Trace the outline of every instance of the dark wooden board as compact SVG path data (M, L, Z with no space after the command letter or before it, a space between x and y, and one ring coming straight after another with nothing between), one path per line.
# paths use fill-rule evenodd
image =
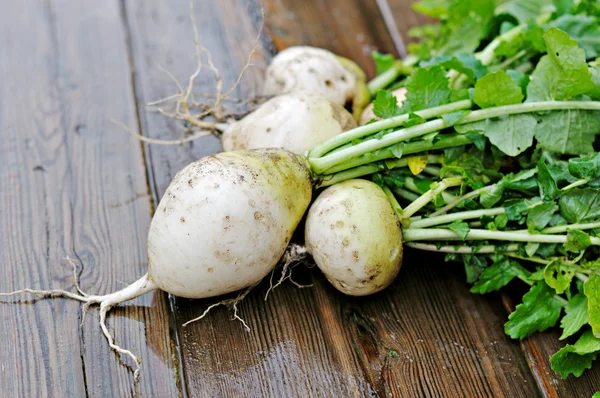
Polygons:
M369 77L373 77L375 73L374 65L371 61L371 52L375 50L384 53L398 55L395 45L384 22L376 0L331 0L325 1L311 0L307 1L291 0L262 0L267 13L267 25L273 41L278 50L294 45L306 44L331 50L342 56L350 58L362 66Z
M143 274L147 263L145 243L151 211L141 146L109 122L109 118L119 119L134 129L137 123L126 42L119 1L98 2L61 1L14 2L0 13L0 272L0 292L24 287L47 288L72 288L72 267L63 260L67 254L80 266L82 288L90 292L107 293L119 289ZM109 348L99 328L97 310L91 310L81 328L81 307L79 303L63 299L35 300L30 297L1 299L0 310L0 386L4 397L71 396L128 396L132 394L132 374ZM163 294L158 293L135 301L116 310L108 320L117 342L139 354L143 361L143 375L140 391L145 396L177 396L176 373L167 320L168 306Z

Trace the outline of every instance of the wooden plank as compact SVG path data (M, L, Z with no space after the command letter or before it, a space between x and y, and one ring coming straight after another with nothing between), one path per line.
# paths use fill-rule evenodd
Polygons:
M63 260L68 255L79 265L83 290L96 293L107 293L122 288L124 282L133 281L143 274L147 263L145 244L151 209L141 147L109 122L109 118L119 119L133 128L136 124L136 113L120 6L117 0L103 2L101 6L89 1L53 1L15 2L0 13L0 242L0 292L25 287L48 289L72 287L72 267ZM1 299L0 315L3 325L0 329L0 384L3 396L132 396L132 373L110 349L99 328L96 310L92 310L81 327L82 315L80 303L62 299L47 300L26 298ZM158 293L117 309L109 321L117 342L137 353L143 361L142 379L139 391L146 396L176 396L178 392L169 331L168 308L164 293Z
M273 40L278 50L294 45L306 44L331 50L339 55L350 58L361 65L369 77L373 77L375 73L374 65L371 59L371 52L375 50L386 53L398 55L396 48L383 20L376 0L331 0L327 1L311 0L306 1L292 0L262 0L267 12L267 24Z
M436 23L433 19L413 11L412 4L417 1L411 0L381 0L383 1L387 1L391 12L398 30L405 44L418 40L409 35L410 29L423 24Z

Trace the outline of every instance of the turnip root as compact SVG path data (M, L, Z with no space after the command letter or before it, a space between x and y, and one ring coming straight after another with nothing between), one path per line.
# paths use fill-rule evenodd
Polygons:
M342 132L356 127L356 123L351 114L339 104L319 95L312 95L305 93L292 93L274 97L239 121L232 123L222 135L222 146L225 151L274 147L283 148L300 155L320 143Z
M359 120L362 110L371 99L366 84L366 77L363 71L354 62L323 49L306 46L297 46L285 49L275 56L266 71L263 89L263 94L268 96L294 92L306 92L312 94L320 94L342 106L351 103L355 118Z
M323 191L311 206L307 216L305 232L306 248L313 257L317 265L336 289L346 294L356 296L368 295L380 291L392 283L400 270L403 251L400 223L392 206L382 189L374 183L364 180L349 180L330 187Z
M363 111L359 123L360 125L364 125L368 123L371 119L381 120L373 113L373 103L370 103ZM391 92L397 99L399 105L406 99L406 95L407 89L402 87Z
M156 289L160 289L178 296L190 298L206 298L232 292L255 285L274 268L284 252L296 227L302 218L310 202L312 193L311 175L305 158L281 149L264 149L265 150L229 152L203 158L187 166L176 175L159 204L151 224L148 239L148 273L134 283L115 293L104 295L87 295L77 287L78 293L61 290L45 291L26 289L0 295L4 296L25 293L68 297L85 303L85 308L93 304L100 304L100 325L110 345L118 353L129 355L137 364L135 379L139 374L139 359L132 353L114 344L105 322L107 312L114 306Z

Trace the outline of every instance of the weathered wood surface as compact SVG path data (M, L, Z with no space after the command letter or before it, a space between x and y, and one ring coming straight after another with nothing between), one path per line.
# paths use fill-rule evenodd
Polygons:
M79 266L82 289L96 293L108 293L143 275L147 264L145 243L151 212L141 146L108 121L113 117L136 129L137 121L125 31L119 1L104 1L101 6L91 1L58 1L13 2L0 13L0 273L0 292L24 287L47 288L71 288L73 271L64 258L69 255ZM30 297L18 297L0 303L0 385L3 397L84 396L128 396L132 394L132 374L109 348L99 328L97 310L91 310L81 328L82 315L80 303L63 299L34 300ZM170 339L168 305L162 292L134 301L117 309L108 320L117 342L139 354L144 360L144 380L139 391L146 396L173 396L177 394L176 372L171 360L174 354Z
M83 288L98 294L113 291L141 276L147 266L145 240L151 213L175 173L190 161L219 150L218 140L209 138L180 146L142 146L107 120L114 117L149 137L168 139L182 136L177 124L146 110L145 103L175 93L176 87L160 65L184 83L196 67L188 0L107 1L100 5L88 1L54 0L31 6L17 2L0 14L0 268L0 292L27 286L46 288L71 286L72 272L64 257L69 254L83 270L81 277ZM183 323L202 313L214 300L181 300L157 292L116 309L108 319L118 343L139 354L144 362L139 390L144 396L475 396L589 396L600 387L600 368L589 371L581 378L562 381L551 370L547 358L561 346L553 332L515 343L502 333L507 313L518 294L480 297L469 293L461 268L438 257L409 252L398 280L387 291L367 298L349 298L333 290L317 270L297 269L293 278L315 286L302 290L287 282L264 299L269 282L261 283L238 307L251 332L246 332L226 308L216 308L203 320L183 328ZM268 13L251 67L233 97L240 98L258 93L264 67L276 50L298 44L320 45L357 61L373 77L374 70L369 54L373 50L398 54L397 36L405 40L409 28L425 21L410 11L409 1L386 0L200 0L194 4L201 42L210 50L227 89L233 84L245 62L260 28L261 4ZM16 298L0 305L0 342L0 382L5 396L133 396L131 373L110 350L97 325L97 312L92 309L82 328L80 304L61 299L35 300ZM215 85L210 73L203 73L196 83L196 92L213 93ZM391 10L398 32L390 32L381 17Z

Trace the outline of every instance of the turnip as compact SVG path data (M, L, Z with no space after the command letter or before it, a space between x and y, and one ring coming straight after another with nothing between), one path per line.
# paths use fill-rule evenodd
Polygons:
M325 189L311 206L307 217L305 231L305 242L308 253L312 255L318 266L335 288L348 295L360 296L375 293L387 287L396 277L400 269L403 251L400 224L391 205L382 189L372 182L364 180L348 180Z
M222 136L222 146L225 151L259 148L276 147L286 149L297 154L303 154L316 145L342 132L356 127L356 122L350 113L340 105L322 96L298 92L277 96L269 100L240 120L232 123L225 131Z
M64 296L83 302L87 306L100 303L100 325L111 347L119 353L129 355L138 365L135 376L139 374L139 359L132 353L115 345L106 327L105 320L107 312L116 305L157 289L182 297L201 298L216 296L253 286L273 269L284 252L296 227L302 218L310 202L312 193L311 176L305 159L288 151L273 149L229 152L206 157L190 164L178 173L169 186L159 204L152 220L148 237L148 273L132 284L117 292L105 295L87 295L78 289L79 293L56 290L43 291L26 289L4 294L3 296L26 292L45 295Z
M370 100L370 95L367 89L365 73L353 61L336 55L329 51L318 48L306 46L297 46L285 49L275 56L266 71L263 89L263 94L269 96L293 92L305 92L313 94L320 94L340 105L352 104L353 113L357 121L363 109Z

